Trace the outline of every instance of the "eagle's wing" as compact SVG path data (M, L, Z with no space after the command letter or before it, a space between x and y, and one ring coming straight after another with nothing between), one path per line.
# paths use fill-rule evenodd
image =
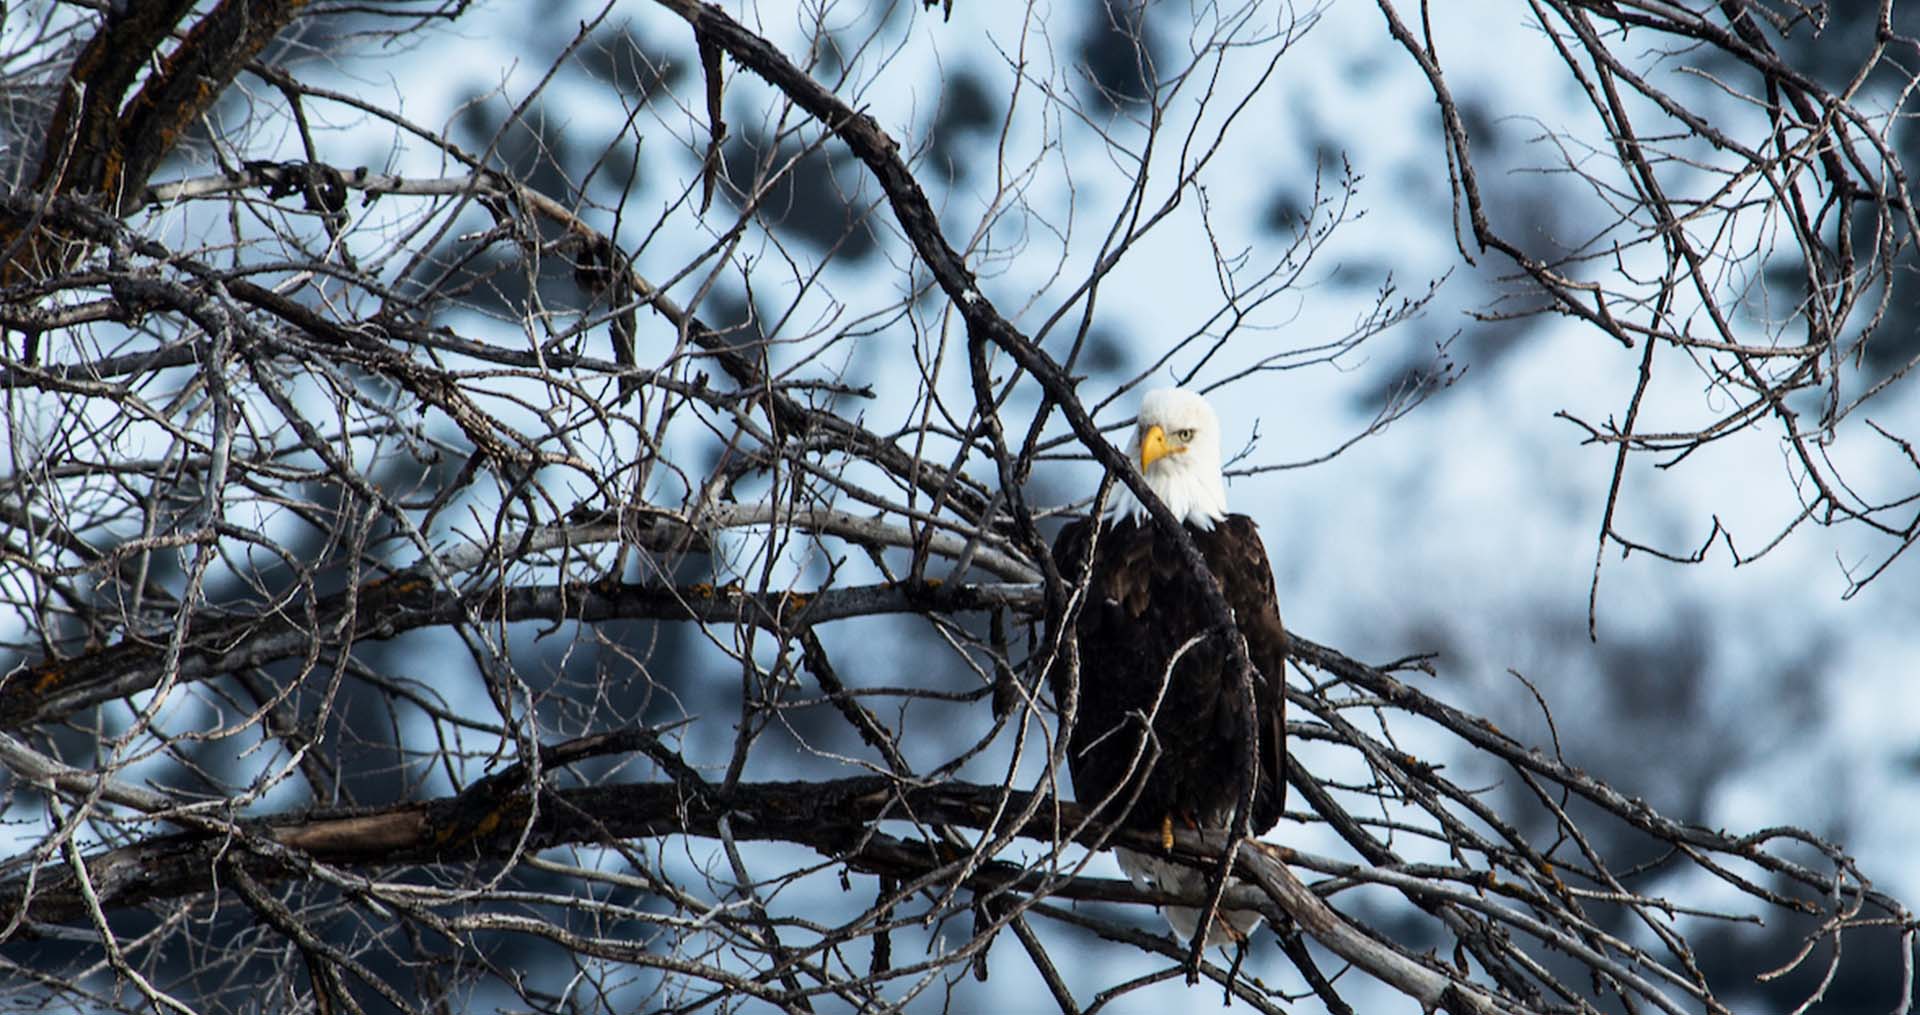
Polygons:
M1284 807L1286 788L1285 710L1285 664L1290 643L1277 606L1275 584L1269 560L1255 523L1247 516L1235 514L1224 520L1222 538L1213 542L1208 566L1218 580L1247 644L1250 660L1257 671L1255 690L1257 714L1250 727L1257 732L1259 771L1253 817L1256 834L1277 822Z

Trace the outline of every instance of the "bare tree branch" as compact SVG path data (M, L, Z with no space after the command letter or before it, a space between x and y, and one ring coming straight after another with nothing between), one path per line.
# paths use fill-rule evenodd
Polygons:
M1314 384L1344 393L1369 359L1405 361L1321 447L1282 461L1256 429L1231 463L1236 478L1309 471L1419 414L1463 369L1445 331L1411 359L1389 347L1445 290L1384 277L1324 335L1298 326L1302 305L1354 286L1347 237L1372 196L1342 152L1320 151L1276 208L1251 208L1246 168L1322 10L1103 3L1086 12L980 8L981 28L910 10L607 3L508 34L492 9L459 1L43 4L9 19L0 86L0 685L0 808L14 837L0 864L0 1007L213 1010L263 1004L319 1010L970 1010L991 1005L1015 968L1039 1002L1079 1015L1189 985L1258 1011L1369 1011L1389 995L1448 1012L1733 1011L1755 995L1808 1008L1895 938L1906 998L1919 920L1817 828L1715 829L1642 800L1472 711L1450 692L1477 667L1450 657L1377 667L1297 637L1287 680L1290 810L1269 840L1175 828L1172 847L1126 828L1123 800L1091 812L1067 800L1068 733L1102 684L1058 633L1089 597L1054 567L1050 535L1125 484L1200 575L1197 547L1111 440L1139 389L1158 376L1223 395ZM1769 551L1803 523L1856 525L1884 548L1851 579L1873 581L1920 535L1920 461L1888 406L1920 357L1901 341L1915 221L1897 130L1917 90L1891 4L1838 77L1795 46L1829 15L1797 4L1534 1L1524 11L1586 121L1541 127L1553 201L1599 210L1573 241L1514 217L1494 173L1517 178L1425 11L1379 0L1384 45L1408 57L1437 102L1462 257L1506 287L1488 322L1551 314L1599 340L1616 419L1562 413L1610 462L1597 544L1697 562L1723 542L1738 562ZM1757 433L1778 441L1790 480L1783 529L1756 545L1730 522L1675 550L1629 531L1646 473ZM1233 957L1141 928L1159 905L1259 910L1274 929ZM1100 875L1112 846L1155 852L1213 876L1214 891L1179 897ZM409 76L484 53L515 56L447 109L429 107ZM1248 704L1254 675L1225 598L1202 585ZM1125 321L1145 277L1166 321ZM1675 410L1680 380L1707 390L1706 414ZM1168 254L1202 270L1163 283Z

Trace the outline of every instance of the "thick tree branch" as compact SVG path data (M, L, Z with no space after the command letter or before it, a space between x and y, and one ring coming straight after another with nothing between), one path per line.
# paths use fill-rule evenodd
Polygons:
M175 684L207 680L280 661L308 656L316 644L328 650L392 638L410 631L482 621L513 622L531 621L595 623L616 620L672 620L724 625L746 624L782 632L854 617L889 614L966 612L1033 604L1039 595L1031 585L889 584L826 589L815 593L754 594L732 587L589 583L481 589L463 594L438 589L425 579L403 575L330 596L315 605L310 620L306 613L279 611L259 616L209 617L192 626L194 637L171 676ZM58 720L86 708L152 688L164 678L165 642L132 639L70 659L53 660L0 677L0 731Z
M877 822L911 820L994 830L1056 844L1074 840L1158 850L1157 835L1092 826L1076 805L991 786L904 786L881 776L821 782L738 784L730 790L683 781L545 790L539 808L511 780L495 778L457 797L365 813L236 824L224 833L175 834L88 858L91 891L102 907L117 908L212 891L218 882L220 859L239 845L251 851L242 869L256 877L295 877L309 865L466 864L516 855L519 850L675 835L719 838L724 832L740 840L776 840L805 845L868 873L922 875L966 864L966 854L932 842L912 843L877 832ZM1425 1003L1458 1013L1510 1010L1434 963L1423 963L1354 930L1266 851L1246 851L1237 864L1259 882L1271 901L1335 952ZM1050 874L995 861L968 865L967 883L977 890L1040 892L1061 897L1126 901L1172 901L1119 882ZM0 911L28 909L21 928L80 919L89 905L69 876L41 874L29 898L23 880L0 886ZM1172 856L1204 868L1215 864L1227 837L1179 830ZM999 828L1009 813L1033 813L1025 823ZM1250 888L1229 893L1229 903L1255 902Z

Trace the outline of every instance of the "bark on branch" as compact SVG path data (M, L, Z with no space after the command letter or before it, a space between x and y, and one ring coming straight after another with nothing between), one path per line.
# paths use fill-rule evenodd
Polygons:
M1158 836L1094 825L1076 804L1000 787L962 784L911 786L880 776L816 782L743 783L724 790L687 773L675 781L541 790L537 802L524 785L525 769L519 765L454 797L361 813L246 822L163 836L87 858L91 901L70 872L0 884L0 911L25 914L14 933L32 933L45 925L85 919L93 904L109 909L216 891L222 864L239 863L252 878L299 877L314 864L387 867L398 864L464 865L511 858L519 851L679 835L802 844L862 871L897 876L951 873L976 890L1036 892L1064 897L1152 902L1172 900L1118 883L993 861L984 864L940 841L898 839L876 827L886 821L968 827L1060 845L1072 841L1158 851ZM1239 871L1259 884L1270 902L1334 952L1421 1002L1453 1013L1519 1011L1431 960L1421 960L1357 930L1286 868L1282 849L1247 848L1235 860ZM1177 830L1171 856L1203 870L1217 865L1227 835ZM639 748L652 734L636 730L579 753L598 754L615 747ZM1254 901L1251 890L1239 889L1227 901L1242 904Z
M257 616L208 618L192 626L193 639L179 657L175 683L202 681L309 654L317 639L325 649L340 650L356 642L386 640L413 630L477 621L603 622L613 620L672 620L722 624L749 624L780 632L858 616L907 613L947 613L1033 605L1039 594L1030 585L898 583L825 589L816 593L750 593L732 586L581 583L484 588L464 593L447 591L418 576L402 575L324 598L310 612L281 610ZM132 638L72 659L54 659L0 677L0 731L60 720L82 709L153 688L163 680L168 647L164 640Z

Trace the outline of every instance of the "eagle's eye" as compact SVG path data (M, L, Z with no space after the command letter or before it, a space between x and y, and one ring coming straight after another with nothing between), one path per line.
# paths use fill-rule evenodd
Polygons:
M1195 435L1195 430L1191 428L1187 428L1175 432L1174 435L1178 441L1184 444L1192 441Z

